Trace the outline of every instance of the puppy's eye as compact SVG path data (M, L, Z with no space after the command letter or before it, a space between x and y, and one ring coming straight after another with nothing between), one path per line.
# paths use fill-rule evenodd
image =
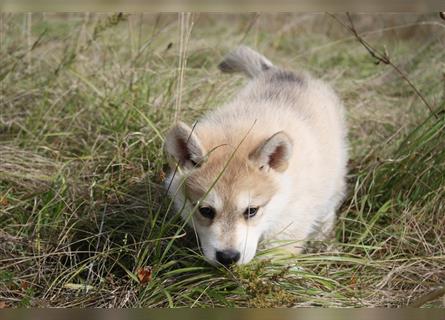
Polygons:
M213 219L215 215L215 210L211 207L202 207L198 209L200 210L199 211L202 216L209 219Z
M244 215L244 217L247 219L254 217L257 213L258 211L258 207L249 207L245 210Z

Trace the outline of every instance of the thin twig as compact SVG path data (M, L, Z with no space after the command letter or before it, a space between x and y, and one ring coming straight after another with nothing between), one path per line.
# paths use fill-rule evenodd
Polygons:
M376 64L383 63L390 66L404 79L426 106L436 119L438 118L438 115L434 112L432 107L423 95L409 79L405 73L396 65L392 62L387 52L381 52L369 44L359 33L355 27L353 21L351 14L347 11L346 15L350 24L345 23L334 15L330 13L327 14L341 24L345 28L351 32L359 43L363 46L374 59L376 59Z

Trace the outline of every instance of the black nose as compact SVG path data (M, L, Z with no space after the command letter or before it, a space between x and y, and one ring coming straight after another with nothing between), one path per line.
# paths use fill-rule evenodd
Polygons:
M240 258L240 252L235 250L224 250L222 251L217 251L216 253L216 257L217 261L225 266L227 266L236 263Z

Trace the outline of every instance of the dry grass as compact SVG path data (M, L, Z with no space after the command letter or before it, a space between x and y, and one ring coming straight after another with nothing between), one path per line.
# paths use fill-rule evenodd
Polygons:
M445 23L436 15L354 15L356 28L365 39L381 50L385 48L394 63L402 69L440 116L436 120L405 81L390 66L376 65L365 49L335 20L324 14L235 15L195 14L190 16L162 15L34 14L30 15L1 14L0 82L0 300L11 306L177 307L238 306L264 307L285 306L399 306L410 305L439 306L445 277L445 192L444 45ZM226 51L241 42L256 47L277 63L296 69L304 68L332 83L347 104L350 129L351 155L348 197L340 211L335 238L328 243L316 243L312 251L291 260L278 250L259 253L264 257L249 265L228 270L211 268L201 259L193 234L172 211L161 185L165 162L162 152L163 135L176 117L190 122L204 112L227 100L242 84L242 77L220 75L215 66ZM137 270L147 266L152 266L151 280L144 284L139 282Z

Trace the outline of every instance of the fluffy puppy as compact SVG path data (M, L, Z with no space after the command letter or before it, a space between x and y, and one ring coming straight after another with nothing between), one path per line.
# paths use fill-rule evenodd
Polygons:
M165 142L166 152L170 155L171 171L166 182L177 209L197 232L204 255L211 264L245 264L254 257L260 240L282 240L291 241L285 247L294 253L299 253L308 239L322 239L332 228L335 221L336 211L344 195L347 154L346 130L343 104L328 84L303 72L292 72L276 67L266 58L250 48L242 46L229 53L219 65L220 70L227 73L240 72L248 76L249 81L233 100L205 115L192 127L179 121L168 133Z

